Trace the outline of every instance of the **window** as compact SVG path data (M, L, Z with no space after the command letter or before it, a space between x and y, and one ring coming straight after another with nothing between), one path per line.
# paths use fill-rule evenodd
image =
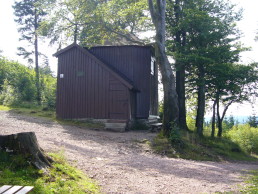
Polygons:
M77 77L82 77L86 74L85 73L84 71L77 71Z

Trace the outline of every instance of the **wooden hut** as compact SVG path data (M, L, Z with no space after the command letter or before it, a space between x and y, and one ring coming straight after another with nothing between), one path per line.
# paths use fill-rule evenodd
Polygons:
M146 119L151 115L157 115L158 103L158 76L157 68L153 54L153 48L150 46L138 46L134 45L122 46L104 46L84 48L76 44L73 44L65 48L54 54L58 59L57 97L56 108L57 116L61 118L70 119L76 119L87 118L111 120L123 120L126 122L132 119Z

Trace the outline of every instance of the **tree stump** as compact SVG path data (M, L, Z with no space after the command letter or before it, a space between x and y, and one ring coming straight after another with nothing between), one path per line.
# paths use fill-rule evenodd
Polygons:
M44 169L48 167L51 167L51 162L53 162L53 160L49 157L45 155L43 149L40 148L35 134L34 132L23 132L25 133L20 133L8 135L0 135L0 151L1 149L4 151L8 152L12 152L15 154L21 154L25 156L23 157L28 157L30 161L36 168L40 169Z

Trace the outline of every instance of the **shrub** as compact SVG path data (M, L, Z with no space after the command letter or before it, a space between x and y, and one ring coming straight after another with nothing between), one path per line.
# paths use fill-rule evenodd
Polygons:
M171 124L171 130L169 136L169 138L168 138L172 146L176 147L177 148L182 148L184 147L184 143L182 139L181 135L179 131L180 130L178 126L172 123Z
M25 66L16 62L0 57L0 104L7 105L15 106L19 106L24 103L34 103L36 99L37 94L36 85L36 75L34 69ZM56 84L56 78L53 77L50 70L47 71L46 68L40 68L40 87L42 103L45 107L50 108L55 108Z
M226 137L230 139L234 142L238 144L242 150L249 153L253 153L258 154L258 128L250 127L250 125L246 124L245 125L241 125L235 126L225 134Z
M149 127L144 120L134 120L131 125L130 128L132 130L148 130L149 128Z
M11 105L18 104L19 102L19 98L20 100L19 94L16 89L17 88L15 88L11 85L9 84L8 80L4 80L4 82L2 86L2 91L0 93L0 104L3 105L8 106L6 105Z
M42 87L41 85L42 91L42 103L45 108L55 108L56 98L56 78L55 78L50 75L43 75L41 81Z

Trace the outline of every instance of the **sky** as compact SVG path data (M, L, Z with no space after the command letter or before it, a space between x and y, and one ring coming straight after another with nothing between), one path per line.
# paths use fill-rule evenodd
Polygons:
M9 59L16 60L24 64L28 63L17 55L17 47L22 46L26 47L26 44L19 42L20 35L17 30L18 28L17 24L14 22L14 18L12 5L14 4L14 0L0 0L0 49L4 52L1 54ZM258 0L231 0L232 3L237 4L240 9L241 6L244 10L243 15L243 20L237 23L238 27L242 31L243 35L241 41L244 45L252 48L252 51L244 52L241 56L241 62L247 64L251 62L258 62L258 40L256 43L254 40L255 34L258 29L258 10L257 12L258 4ZM42 53L46 54L49 58L50 66L53 72L57 72L57 62L56 58L52 56L56 51L56 47L50 47L47 42L39 44L39 49ZM241 116L245 115L247 116L253 114L252 107L249 103L245 103L241 105L235 105L231 107L228 111L228 116L229 114ZM256 114L258 114L258 101L254 107Z

